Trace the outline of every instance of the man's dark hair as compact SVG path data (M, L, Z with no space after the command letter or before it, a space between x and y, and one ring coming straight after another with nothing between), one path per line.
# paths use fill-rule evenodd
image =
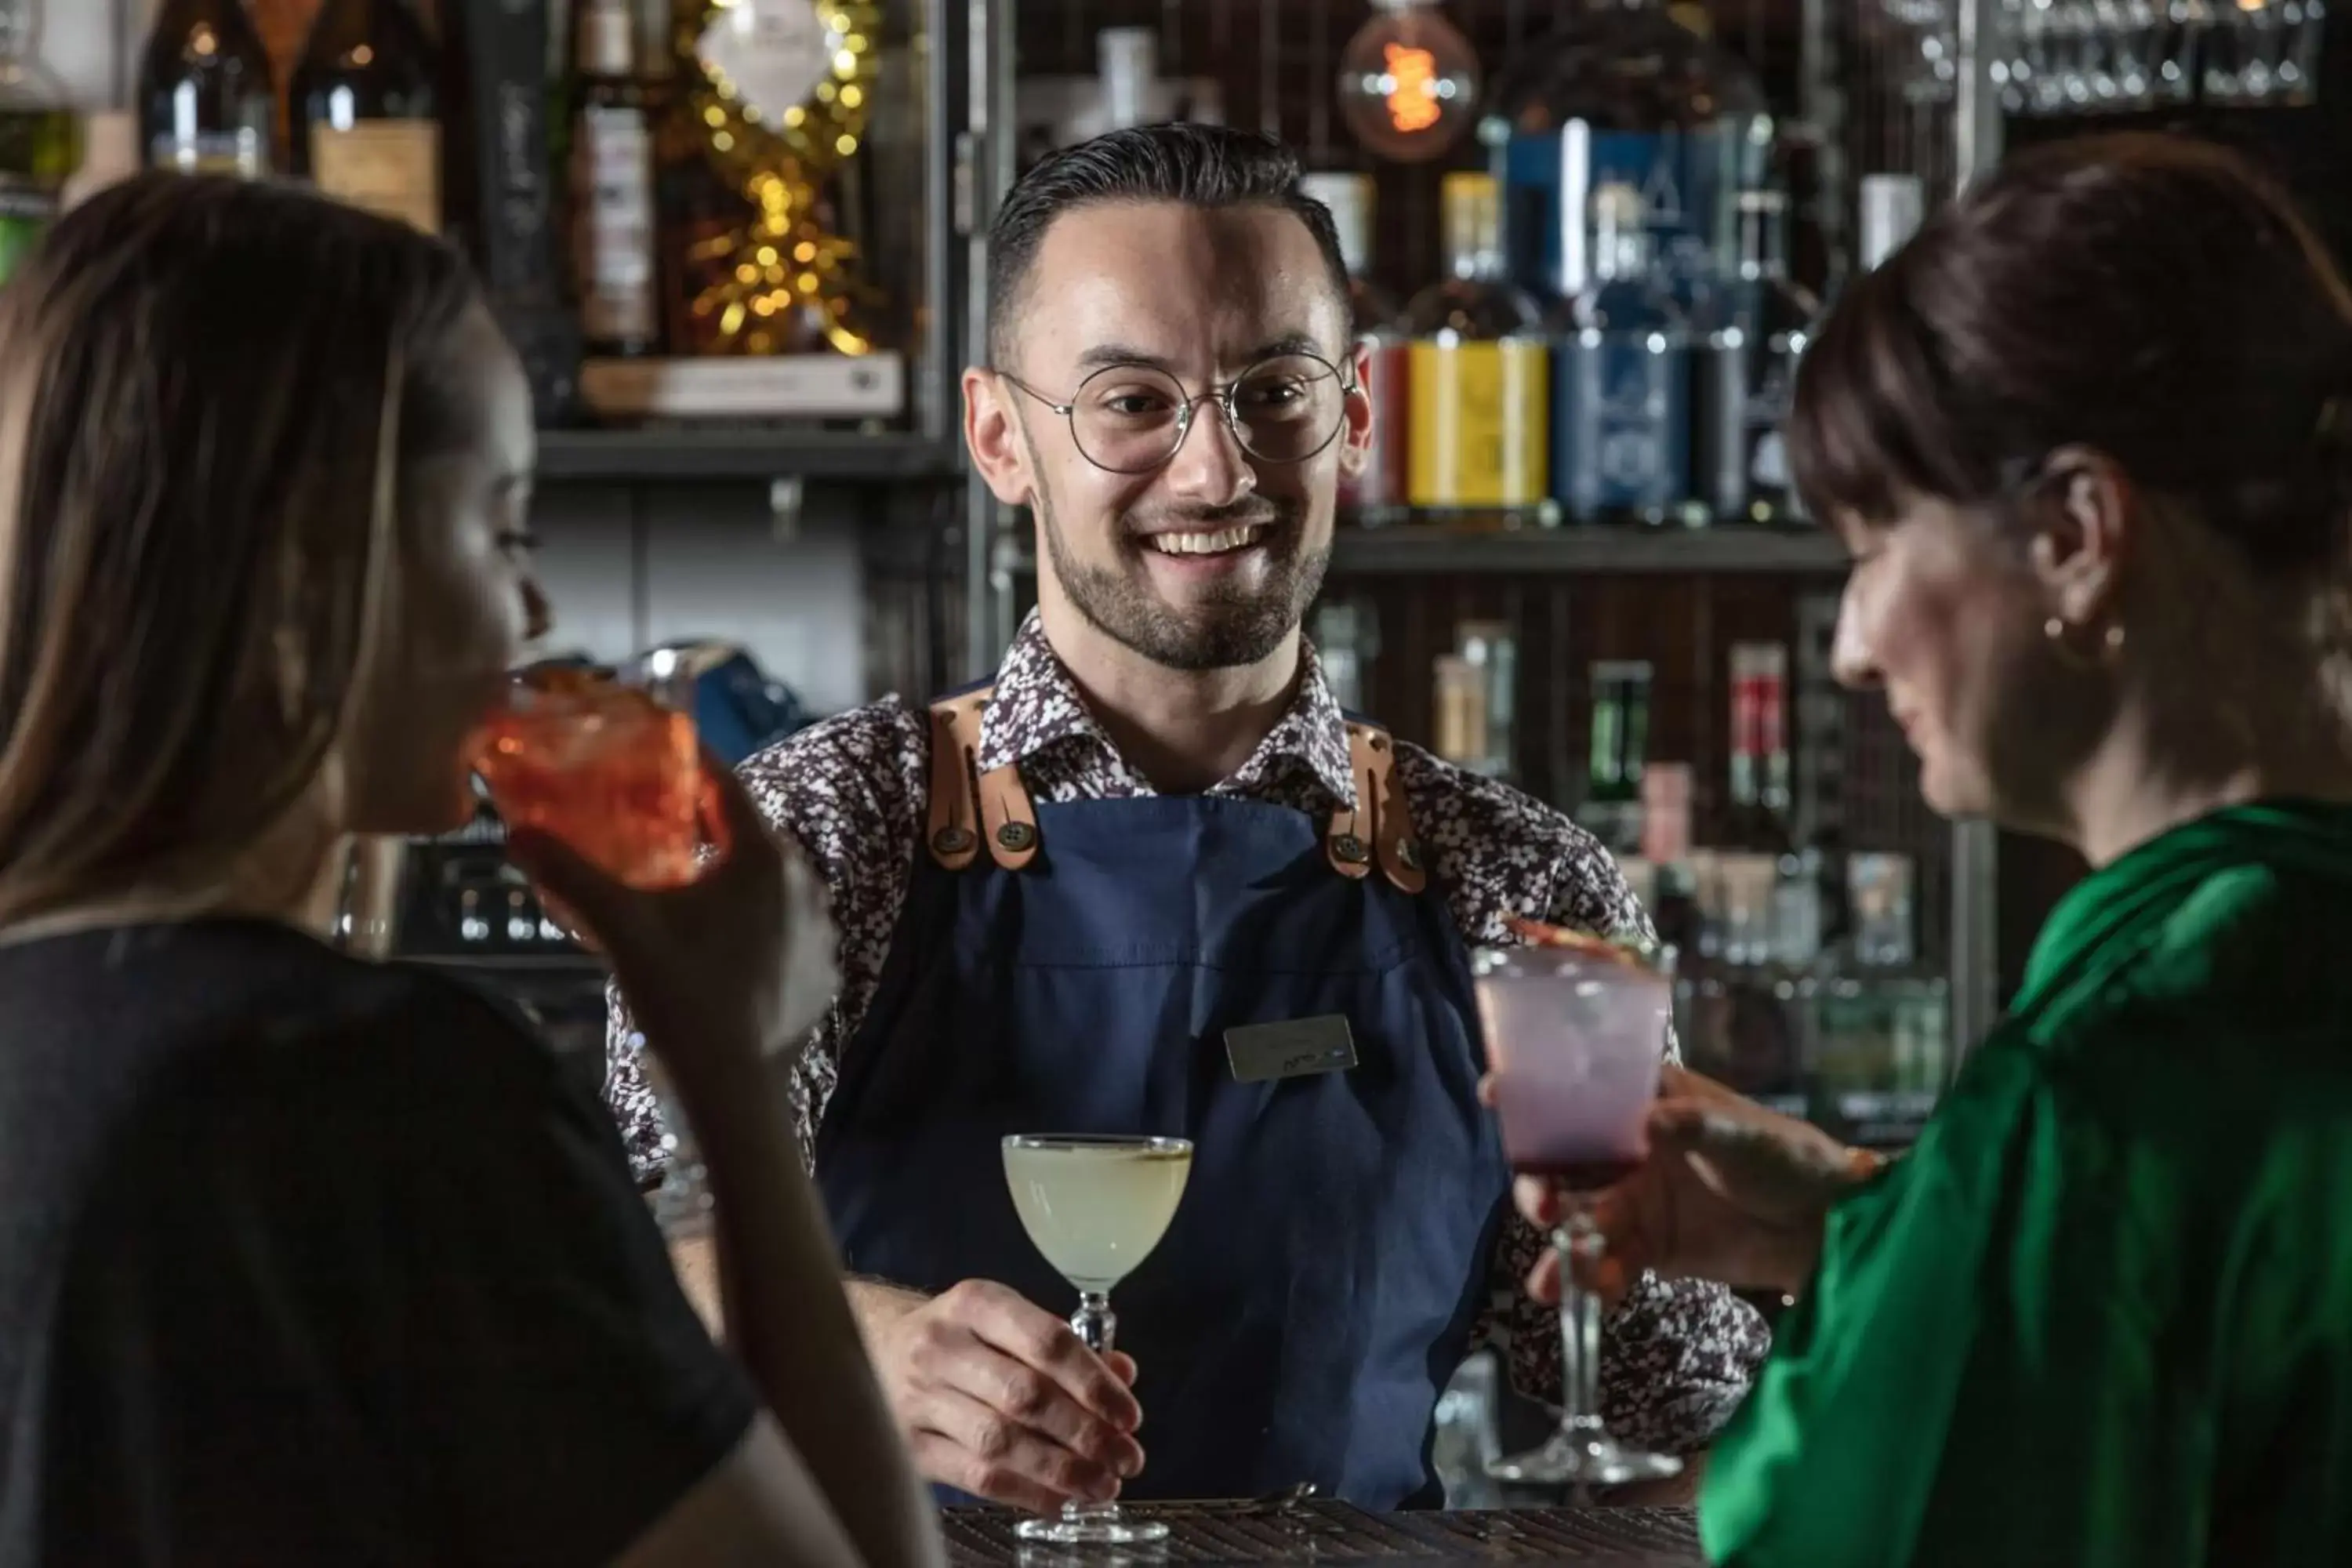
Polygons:
M1057 216L1081 207L1111 203L1170 203L1205 208L1259 205L1287 211L1298 218L1313 237L1343 300L1349 283L1333 221L1325 205L1301 191L1299 161L1283 142L1265 133L1195 123L1166 123L1116 131L1055 153L1025 173L1008 194L992 225L988 263L988 319L990 354L999 366L1008 360L1008 330L1045 234Z

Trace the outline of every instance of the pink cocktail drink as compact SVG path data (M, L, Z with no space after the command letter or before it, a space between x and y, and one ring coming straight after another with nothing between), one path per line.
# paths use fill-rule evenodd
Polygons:
M1576 949L1535 947L1486 954L1475 985L1494 1076L1496 1102L1506 1153L1517 1171L1552 1177L1578 1190L1595 1190L1622 1181L1647 1155L1646 1121L1657 1087L1672 996L1664 978L1635 963Z
M1647 1123L1657 1089L1673 996L1667 980L1620 948L1570 932L1527 924L1517 930L1533 946L1474 952L1473 974L1506 1155L1518 1172L1549 1177L1568 1189L1553 1239L1560 1262L1563 1384L1560 1426L1538 1448L1490 1462L1488 1474L1512 1485L1599 1487L1659 1479L1679 1473L1681 1460L1620 1443L1608 1430L1600 1407L1601 1310L1599 1300L1580 1284L1580 1272L1600 1266L1609 1243L1585 1195L1613 1185L1632 1173L1647 1156Z

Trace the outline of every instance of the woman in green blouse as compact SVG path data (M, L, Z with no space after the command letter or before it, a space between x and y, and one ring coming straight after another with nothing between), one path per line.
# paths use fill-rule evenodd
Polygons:
M1853 552L1835 654L1842 679L1883 687L1935 808L2063 840L2094 867L2042 931L2011 1014L1976 1051L1914 1151L1883 1169L1700 1079L1668 1083L1644 1172L1602 1202L1622 1265L1709 1275L1797 1296L1765 1373L1713 1453L1700 1514L1711 1558L1758 1568L1917 1564L2144 1568L2352 1564L2352 770L2346 720L2352 501L2352 295L2287 200L2231 154L2177 136L2074 142L2022 158L1942 213L1835 307L1801 370L1789 437L1803 494ZM1523 1184L1521 1205L1546 1221L1552 1195Z

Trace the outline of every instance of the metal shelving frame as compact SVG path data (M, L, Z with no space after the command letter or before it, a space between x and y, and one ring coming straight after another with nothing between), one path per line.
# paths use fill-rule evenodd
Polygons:
M1986 1036L2000 1015L1998 942L1998 829L1988 820L1963 820L1953 825L1949 958L1952 987L1951 1037L1963 1055ZM1953 131L1954 195L1999 164L2004 123L1992 75L1993 58L1988 46L1994 34L1997 0L1956 0L1958 73Z
M908 418L903 427L875 429L781 426L771 427L549 428L541 432L541 476L549 482L663 484L814 479L884 483L950 480L961 470L958 383L966 348L961 331L969 193L973 189L970 168L961 160L972 80L966 69L966 43L981 37L965 0L909 0L910 17L924 46L921 107L926 116L922 289L919 305L919 340L908 363Z

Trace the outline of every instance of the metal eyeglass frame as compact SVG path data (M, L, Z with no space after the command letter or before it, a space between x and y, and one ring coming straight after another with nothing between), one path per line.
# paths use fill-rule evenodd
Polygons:
M1174 460L1189 436L1195 411L1202 402L1215 402L1237 447L1254 461L1289 465L1313 460L1347 429L1343 401L1361 389L1354 378L1352 363L1345 374L1339 366L1312 352L1297 351L1266 356L1251 363L1230 381L1183 398L1178 412L1176 436L1164 455L1148 465L1131 468L1114 468L1095 458L1076 435L1075 421L1076 404L1087 385L1105 375L1119 372L1147 372L1174 384L1181 395L1181 383L1171 372L1139 362L1119 362L1101 366L1083 378L1068 402L1056 402L1011 373L992 367L993 374L1064 418L1074 447L1089 464L1103 471L1128 476L1154 472ZM1234 403L1234 389L1263 365L1292 358L1310 359L1341 382L1342 415L1328 435L1312 449L1295 458L1273 458L1259 454L1250 446Z

